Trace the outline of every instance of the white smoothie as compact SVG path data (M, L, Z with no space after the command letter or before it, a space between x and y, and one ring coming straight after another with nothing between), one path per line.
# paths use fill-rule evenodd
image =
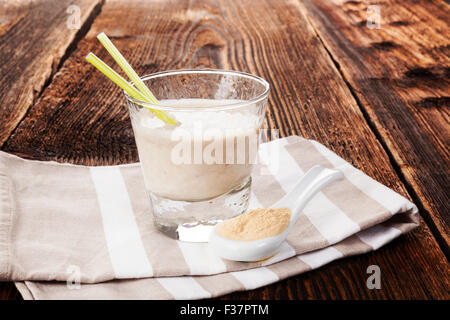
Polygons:
M251 174L252 164L256 162L257 144L257 137L262 120L247 107L230 110L221 110L210 108L206 112L204 109L183 111L183 107L208 107L240 102L231 100L185 99L177 100L161 100L161 104L180 108L180 111L169 112L180 124L176 127L165 124L151 115L148 110L142 109L132 115L132 121L141 164L147 189L159 196L174 200L193 201L199 201L211 199L221 195L235 188L245 181Z

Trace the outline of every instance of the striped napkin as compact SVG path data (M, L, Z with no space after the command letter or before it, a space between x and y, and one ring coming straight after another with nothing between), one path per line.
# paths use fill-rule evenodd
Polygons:
M375 250L402 234L418 226L419 220L417 207L405 198L375 181L317 142L293 136L262 144L260 148L260 162L254 169L250 206L254 208L270 206L288 192L311 167L317 164L344 171L345 179L330 184L309 203L278 253L270 259L255 263L234 262L221 259L212 252L206 243L189 243L172 240L158 232L154 226L139 164L98 167L91 167L25 160L5 153L0 153L0 280L15 281L17 287L25 299L194 299L214 297L238 290L254 289L318 267L340 258Z

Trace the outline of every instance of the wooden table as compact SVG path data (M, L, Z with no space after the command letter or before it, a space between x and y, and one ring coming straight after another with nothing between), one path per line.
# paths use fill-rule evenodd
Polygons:
M120 90L83 59L90 50L111 65L113 61L94 37L100 32L105 31L141 75L163 70L185 68L221 68L253 73L268 80L272 89L267 110L266 126L280 129L281 136L296 134L319 141L369 175L415 202L423 220L420 228L375 252L334 262L317 270L253 291L233 293L224 298L260 299L449 299L449 155L450 49L450 7L443 1L242 0L153 1L135 0L16 0L0 3L0 149L25 158L91 165L101 165L136 162L138 158L128 114ZM367 267L374 264L381 267L382 290L370 290L366 287ZM12 283L0 283L0 298L15 299L21 298ZM380 25L374 15L380 12Z

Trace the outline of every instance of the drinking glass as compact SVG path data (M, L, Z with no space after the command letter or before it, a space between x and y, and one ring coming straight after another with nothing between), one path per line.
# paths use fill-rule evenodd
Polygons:
M134 99L125 92L147 193L150 198L154 222L159 230L170 237L184 241L204 242L208 240L209 233L215 224L245 212L248 206L251 184L251 170L256 161L260 130L263 122L269 89L268 83L260 77L236 71L214 70L177 70L155 73L141 78L158 100L158 105ZM155 115L154 110L163 112L171 118L177 121L176 125L167 124Z

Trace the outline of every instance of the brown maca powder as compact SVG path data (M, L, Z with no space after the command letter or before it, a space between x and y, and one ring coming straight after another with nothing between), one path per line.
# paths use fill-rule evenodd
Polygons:
M290 221L291 211L287 208L281 208L279 209L257 209L249 211L241 215L226 221L217 226L216 231L220 236L233 240L244 241L251 241L274 236L281 234L288 226Z

